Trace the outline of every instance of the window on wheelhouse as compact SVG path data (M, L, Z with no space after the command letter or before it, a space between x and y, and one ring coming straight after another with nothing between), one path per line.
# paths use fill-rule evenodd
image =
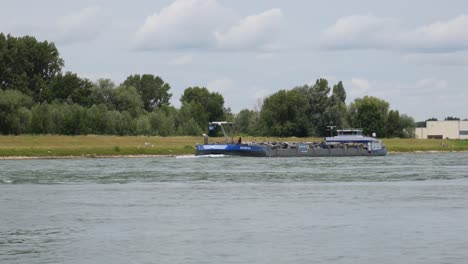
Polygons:
M345 129L341 130L337 130L337 135L340 136L362 136L362 129Z

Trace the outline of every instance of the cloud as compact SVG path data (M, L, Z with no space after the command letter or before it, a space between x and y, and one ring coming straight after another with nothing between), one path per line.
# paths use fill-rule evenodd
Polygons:
M220 78L211 81L207 84L207 88L211 91L216 92L222 92L231 91L233 87L233 83L231 79L227 78Z
M411 115L417 120L423 120L430 117L435 117L442 118L449 115L456 116L466 116L464 104L468 99L468 93L454 83L450 83L446 80L435 77L416 79L404 82L392 80L387 81L383 80L356 78L344 82L346 90L348 94L347 101L349 103L353 102L356 98L361 98L366 95L380 98L390 103L390 108L398 110L402 113L406 113Z
M406 61L416 63L427 64L440 65L451 66L468 65L468 51L456 51L458 52L438 53L412 53L404 55L403 57Z
M463 15L444 21L439 21L425 25L412 29L403 28L397 20L393 18L382 18L371 15L365 15L363 16L350 16L339 18L336 23L322 32L321 39L321 44L322 48L332 50L361 49L374 49L395 50L409 52L451 52L461 50L468 50L468 15Z
M247 16L241 20L235 25L223 32L214 32L218 47L222 49L254 49L258 48L266 50L274 49L273 41L281 29L284 18L282 11L279 9L272 9L256 15Z
M355 98L357 97L366 95L369 90L371 87L369 80L360 78L352 78L350 81L349 96L350 94L349 98Z
M8 23L1 28L2 31L8 32L17 35L31 35L36 37L39 39L46 39L49 41L64 45L73 44L79 42L85 42L95 40L104 31L105 25L105 14L99 6L90 6L59 17L45 17L39 22L32 23L26 20L15 20Z
M136 45L138 49L146 50L161 49L194 48L201 48L211 44L214 40L212 32L221 26L225 25L227 21L231 20L233 16L231 11L223 7L215 0L176 0L170 5L164 8L159 12L147 17L144 24L140 27L136 33Z
M390 18L381 18L370 15L361 16L356 15L339 18L336 23L323 32L321 38L322 46L327 49L365 49L369 48L380 49L388 46L388 39L397 28L396 21Z
M422 79L417 81L415 85L416 88L421 89L433 88L438 89L444 89L448 87L448 85L447 81L433 78L425 78L427 79Z
M101 8L97 6L87 7L74 13L69 14L58 18L56 26L53 26L47 34L50 34L54 40L60 43L67 44L93 40L99 36L103 30L104 22L102 19L102 13Z
M184 55L182 56L181 56L174 58L168 62L168 64L174 66L187 65L192 63L193 61L193 56L191 55Z
M273 49L275 45L274 40L283 20L283 15L281 9L273 9L254 15L241 18L232 10L223 6L216 0L176 0L170 5L164 8L159 12L147 17L144 23L135 33L135 46L137 50L158 50L191 49L224 50L250 50L255 49L266 50Z
M462 15L446 21L439 21L419 28L408 33L404 33L402 39L403 44L409 48L415 50L439 51L439 52L463 50L468 49L468 15Z

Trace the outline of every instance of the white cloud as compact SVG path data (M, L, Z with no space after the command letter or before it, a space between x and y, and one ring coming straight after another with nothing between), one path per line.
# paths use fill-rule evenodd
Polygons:
M193 56L191 55L184 55L182 56L181 56L174 58L168 62L168 64L174 66L187 65L192 63L193 61Z
M210 81L207 85L207 89L208 89L213 92L217 92L221 93L222 92L231 91L233 87L233 83L231 79L227 78L220 78Z
M462 51L457 52L443 53L413 53L404 55L404 60L411 62L424 64L445 65L449 66L468 65L468 52Z
M355 98L357 97L366 95L369 90L371 87L369 80L360 78L352 78L350 81L349 95L350 95L349 98Z
M272 42L281 29L284 18L282 11L279 9L272 9L256 15L247 16L226 31L222 32L218 31L214 33L218 47L225 49L254 49L258 48L266 50L274 49Z
M237 50L242 49L270 50L275 47L274 41L283 19L283 15L281 9L272 9L256 15L248 16L242 19L232 10L223 6L216 0L177 0L170 5L164 8L159 12L147 17L145 23L137 30L135 38L135 45L138 50L183 49L204 49Z
M403 35L403 44L411 49L418 50L425 49L429 51L439 51L443 52L446 51L463 50L468 48L468 15L462 15L446 21L439 21L419 28Z
M212 32L220 26L224 26L229 21L233 18L232 12L222 6L215 0L176 0L170 5L164 8L159 12L147 17L144 25L140 27L136 33L136 44L138 48L143 50L181 48L195 48L204 47L211 44L213 40Z
M415 87L419 89L423 89L432 88L440 90L440 89L444 89L448 87L448 85L447 81L433 78L425 78L427 79L422 79L416 82Z
M346 49L384 49L404 51L435 52L451 52L459 50L468 50L468 15L463 15L444 21L439 21L425 25L412 29L403 28L395 18L381 18L371 15L365 15L363 16L350 16L339 18L336 23L322 32L321 39L322 48L335 50Z
M54 40L60 43L68 44L72 43L92 40L99 36L99 35L103 30L104 21L100 19L102 12L100 7L95 6L91 7L87 7L74 13L58 18L56 27L51 28L51 32L48 33L52 35Z
M322 33L321 40L323 47L330 49L360 49L371 48L378 49L386 47L388 44L389 38L396 29L397 28L396 21L390 18L381 18L371 15L356 15L339 18L336 23L327 29Z
M447 81L445 80L433 78L424 78L426 79L421 79L416 82L416 83L409 85L409 87L406 91L406 95L417 96L440 95L444 94L444 90L449 89L449 86Z
M59 17L47 17L43 19L38 23L32 23L21 20L13 21L7 24L3 30L19 35L32 35L40 39L46 39L49 41L61 44L73 44L73 43L90 41L95 39L104 31L105 23L105 18L102 9L98 6L90 6Z

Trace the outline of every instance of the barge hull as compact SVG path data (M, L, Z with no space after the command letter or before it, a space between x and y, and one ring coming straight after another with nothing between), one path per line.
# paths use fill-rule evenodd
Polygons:
M273 148L269 146L254 145L254 146L234 144L211 144L207 145L196 145L196 155L229 155L236 156L259 157L335 157L358 156L384 156L388 153L385 148L376 150L370 150L363 148L310 148L306 149L300 148L288 148L284 149L280 148Z

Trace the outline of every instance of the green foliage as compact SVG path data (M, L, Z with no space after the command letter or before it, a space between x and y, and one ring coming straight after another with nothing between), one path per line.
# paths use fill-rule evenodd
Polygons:
M144 109L149 112L158 107L160 107L163 105L169 105L169 101L172 95L169 92L170 88L169 84L164 82L159 76L155 76L151 74L146 74L140 75L136 74L128 77L122 84L129 87L135 87L139 94L140 94L143 101Z
M162 106L162 107L148 114L151 127L154 135L167 136L176 134L175 119L176 121L177 109L167 106Z
M106 114L108 110L107 106L103 104L98 104L100 105L94 105L86 110L85 116L82 127L86 127L87 129L87 134L104 134L106 130Z
M405 114L403 114L400 116L399 125L399 132L398 137L403 138L414 138L415 136L415 132L416 124L413 118Z
M400 126L400 116L399 111L395 110L390 110L388 113L387 125L386 130L386 136L389 137L397 137L399 136L401 131Z
M349 123L353 127L358 127L363 129L364 134L370 135L375 132L379 137L386 137L386 125L388 116L389 106L388 102L377 98L369 96L366 96L362 98L358 98L352 103L351 103L348 109L349 117Z
M257 111L246 109L242 109L235 117L235 122L238 133L242 134L253 135L257 135L257 129L258 129L257 125L259 122L259 112Z
M346 93L342 82L340 80L339 83L335 85L334 84L332 95L333 99L340 102L345 103L346 97Z
M35 101L40 97L41 91L45 88L47 83L58 73L60 72L63 65L63 60L59 57L59 53L54 44L46 41L42 42L38 42L34 37L28 36L16 38L9 35L6 36L0 32L0 89L12 89L20 91L28 95L32 96Z
M203 132L198 125L196 121L192 118L191 118L184 122L178 127L177 134L181 135L198 136L202 135L204 133Z
M182 103L182 108L184 108L180 110L189 115L196 123L198 127L207 127L208 123L214 121L224 121L226 117L226 110L224 107L224 99L222 95L216 92L209 92L207 88L203 87L190 87L185 89L183 94L180 100Z
M93 86L91 89L90 101L91 103L96 105L103 104L109 109L115 110L116 109L115 104L116 99L115 97L116 87L114 83L109 79L99 79Z
M54 101L63 102L74 103L79 104L86 107L90 107L93 103L90 97L92 92L93 83L86 79L79 78L75 73L68 72L64 74L59 73L50 80L50 83L41 93L40 101L46 101L50 103Z
M149 117L146 115L140 115L136 120L136 134L139 135L152 135L151 125Z
M244 109L237 114L232 113L231 109L224 106L223 96L204 87L188 87L180 98L182 105L180 109L169 106L170 94L170 85L157 76L146 74L129 76L118 88L110 79L100 79L94 83L71 72L62 73L63 62L54 44L47 42L39 42L33 37L27 36L18 38L0 33L0 134L58 134L75 135L98 134L121 135L194 135L198 136L205 132L209 121L234 121L237 125L237 133L249 135L280 136L324 136L328 134L326 127L332 125L338 128L353 127L362 127L367 135L375 131L380 137L413 137L415 124L413 119L394 110L389 111L389 104L381 99L370 97L356 99L348 108L345 103L346 95L343 83L339 82L330 89L327 79L318 79L315 84L296 87L291 90L281 90L265 99L261 110ZM446 120L460 120L454 117L447 117ZM219 131L210 134L219 137Z
M300 102L301 106L296 106L301 108L304 112L305 118L303 121L307 129L302 129L303 132L294 136L325 136L327 133L327 126L332 125L338 127L343 127L347 124L345 119L347 112L345 101L346 95L342 82L340 82L333 87L333 92L330 96L331 89L328 85L328 81L324 79L318 79L313 86L307 85L296 87L293 90L298 92L305 100Z
M261 127L262 134L282 137L297 136L303 137L308 136L308 124L306 115L307 105L307 101L298 89L294 89L290 91L282 90L265 99L260 115Z
M29 130L31 122L31 114L29 110L32 104L32 98L16 90L5 90L7 91L0 90L0 134L19 134L24 133Z
M139 93L134 87L130 86L126 86L122 85L115 90L114 97L114 101L115 109L122 112L125 111L129 112L133 117L135 117L142 113L143 109L143 102Z
M55 124L59 124L57 123L60 122L61 118L56 118L55 122L54 122L50 105L46 103L41 104L37 104L32 107L31 112L32 116L31 127L31 132L35 134L56 134L58 133L55 128Z

